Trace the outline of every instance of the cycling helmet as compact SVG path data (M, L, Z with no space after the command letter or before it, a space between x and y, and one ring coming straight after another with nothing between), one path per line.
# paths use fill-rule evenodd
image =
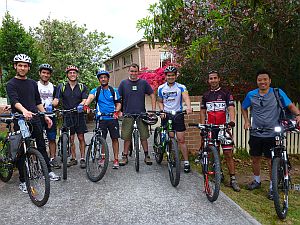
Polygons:
M39 71L44 70L42 69L49 70L51 74L53 71L53 69L51 65L47 64L41 64L39 67Z
M30 64L32 63L32 61L30 57L24 54L19 54L15 56L13 60L14 63L22 62Z
M96 75L99 80L99 77L102 75L107 75L108 78L110 78L110 75L108 71L104 70L99 70Z
M176 75L177 71L176 67L172 66L169 66L165 68L164 73L175 73Z
M155 125L158 121L158 117L154 114L150 114L152 115L146 115L142 117L142 121L148 125Z
M73 65L70 65L66 67L65 72L67 73L72 70L75 70L76 72L80 72L79 71L78 67L77 67Z

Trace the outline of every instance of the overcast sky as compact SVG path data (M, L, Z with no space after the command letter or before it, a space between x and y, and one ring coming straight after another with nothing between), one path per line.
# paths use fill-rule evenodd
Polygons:
M100 32L104 32L114 37L109 46L114 54L134 43L143 37L143 31L137 32L136 25L137 20L147 16L149 5L159 1L157 0L0 0L0 21L1 23L6 10L6 6L7 4L7 9L14 18L20 20L26 29L30 26L33 27L38 26L40 20L45 19L49 16L54 19L74 21L79 25L86 24L89 30L93 30L97 29Z

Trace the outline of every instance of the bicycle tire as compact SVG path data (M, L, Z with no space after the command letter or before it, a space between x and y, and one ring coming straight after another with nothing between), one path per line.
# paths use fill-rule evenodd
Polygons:
M163 159L163 154L161 142L161 134L160 127L156 127L154 133L154 143L153 147L155 159L158 164L162 164L161 163Z
M221 179L220 163L219 154L217 148L214 146L210 146L205 150L209 153L208 154L207 156L203 155L202 157L208 157L201 160L204 161L202 162L207 162L207 166L205 163L202 164L202 168L204 179L204 188L207 198L210 202L212 202L216 201L219 195Z
M40 207L46 204L49 198L50 192L50 180L47 166L45 161L42 155L36 148L31 147L27 149L24 167L24 175L27 189L29 196L31 200L36 206Z
M7 159L11 158L10 152L8 148L8 143L7 139L6 139L3 145L2 152L3 150L2 156L5 160L5 161L0 163L0 180L4 181L2 182L7 182L11 179L13 172L13 163L9 160Z
M88 148L86 156L86 164L87 162L86 171L87 177L93 182L97 182L103 178L107 170L109 162L109 151L108 146L106 141L103 137L96 135L92 137L91 142ZM99 160L101 160L103 155L104 157L104 163L100 164ZM103 152L104 154L101 153Z
M63 175L62 177L65 181L67 178L67 165L68 153L69 143L68 145L69 140L68 135L66 133L62 133L61 138L61 143L62 159L62 163L63 161L62 165Z
M284 179L285 170L287 169L287 165L285 169L284 161L282 158L276 157L272 160L272 182L273 198L275 209L277 214L280 219L285 219L287 215L288 211L288 200L289 180Z
M139 138L139 134L137 130L133 131L133 148L135 156L135 168L136 172L139 172L139 157L140 145L139 140L140 142Z
M177 186L178 186L180 179L180 175L181 165L179 157L179 153L177 141L176 142L175 138L170 138L170 142L167 145L168 150L169 154L168 159L168 167L169 175L172 186L176 187Z

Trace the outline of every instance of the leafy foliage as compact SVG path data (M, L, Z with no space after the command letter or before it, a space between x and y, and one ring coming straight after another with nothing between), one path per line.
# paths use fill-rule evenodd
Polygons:
M212 69L218 69L223 76L225 84L233 90L235 95L243 96L249 88L255 87L255 73L258 68L265 67L273 73L272 82L274 86L279 86L286 90L293 100L300 100L300 92L299 88L300 82L300 3L296 0L283 1L279 0L269 1L243 0L239 1L233 0L222 1L210 0L160 0L159 2L150 6L149 11L150 15L138 21L137 27L144 30L144 37L152 43L157 40L168 46L182 67L182 72L194 92L200 94L207 72ZM198 86L192 84L199 81Z

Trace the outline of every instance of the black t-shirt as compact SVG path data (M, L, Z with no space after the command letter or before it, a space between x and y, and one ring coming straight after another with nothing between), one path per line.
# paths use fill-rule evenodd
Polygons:
M81 103L83 99L87 99L88 96L87 91L87 87L84 85L82 85L82 89L80 91L80 87L78 83L75 86L72 91L69 83L66 83L63 91L62 88L64 85L65 84L60 84L57 88L57 92L55 98L60 99L62 102L62 106L64 110L72 109L76 107Z
M16 109L15 106L16 103L20 103L25 108L29 111L34 112L32 113L37 113L38 111L37 105L41 104L41 100L36 81L33 80L28 78L24 80L18 79L14 77L8 81L6 89L11 105L12 111L13 113L17 112L22 113Z

